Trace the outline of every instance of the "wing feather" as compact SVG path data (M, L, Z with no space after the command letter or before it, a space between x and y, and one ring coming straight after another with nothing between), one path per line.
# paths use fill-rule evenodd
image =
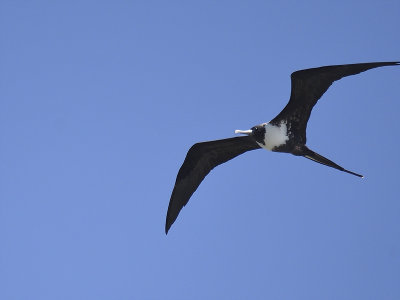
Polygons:
M289 120L290 126L299 143L306 144L306 127L313 107L322 96L334 82L344 77L357 74L375 68L385 66L398 65L400 62L374 62L372 63L365 63L327 66L297 71L291 74L291 94L289 102L285 107L270 123L278 124L283 120Z
M165 232L167 233L172 224L173 224L182 208L187 204L192 195L209 172L217 166L228 161L241 154L248 151L260 148L253 138L249 136L237 137L194 144L189 150L183 163L178 173L173 191L170 200L166 219Z

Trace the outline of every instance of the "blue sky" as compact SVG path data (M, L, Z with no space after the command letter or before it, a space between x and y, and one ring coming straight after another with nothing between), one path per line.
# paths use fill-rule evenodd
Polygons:
M400 203L398 194L400 85L400 67L380 68L336 82L313 110L308 129L308 146L346 168L365 175L364 180L301 158L259 150L247 153L216 169L205 179L166 236L164 232L165 215L177 172L190 146L196 142L234 136L234 129L246 129L273 118L286 104L290 91L290 73L296 70L333 64L400 60L400 1L355 1L114 1L0 1L0 244L0 299L400 299Z

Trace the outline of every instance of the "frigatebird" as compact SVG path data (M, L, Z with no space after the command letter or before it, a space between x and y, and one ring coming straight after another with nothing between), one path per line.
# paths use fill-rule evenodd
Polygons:
M345 169L332 161L309 149L306 145L306 127L313 107L322 96L334 82L344 77L357 74L377 67L399 65L400 62L373 62L365 63L326 66L296 71L291 74L291 93L289 101L282 111L273 119L269 122L254 126L249 130L236 130L235 133L244 134L244 136L198 143L194 144L189 150L177 176L170 200L166 218L165 231L166 235L182 208L187 204L190 198L208 173L217 166L224 163L245 152L262 148L272 151L290 153L297 156L302 156L316 162L362 178L364 176Z

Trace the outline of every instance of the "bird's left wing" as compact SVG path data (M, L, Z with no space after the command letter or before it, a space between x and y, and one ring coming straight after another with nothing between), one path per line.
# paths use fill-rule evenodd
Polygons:
M301 140L297 142L306 144L306 127L313 107L321 97L335 81L339 80L344 77L357 74L377 67L399 65L399 62L374 62L370 63L364 63L327 66L297 71L291 74L291 94L289 102L286 106L271 122L278 125L283 120L288 120L292 129L298 131L294 134Z
M226 162L243 153L252 150L261 148L251 136L238 137L199 143L194 144L189 150L183 163L178 173L173 191L170 200L166 217L165 232L168 233L168 231L176 219L180 211L188 202L190 197L196 190L204 178L212 169L221 164Z

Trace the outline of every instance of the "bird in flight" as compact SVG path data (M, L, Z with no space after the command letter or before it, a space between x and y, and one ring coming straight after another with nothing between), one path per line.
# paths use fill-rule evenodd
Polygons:
M326 66L296 71L291 74L291 93L289 101L282 111L270 122L257 125L248 130L235 130L235 133L244 134L244 136L198 143L194 144L189 150L177 176L170 200L166 217L165 232L167 234L171 226L175 221L182 208L187 204L190 198L208 173L214 168L248 151L263 148L275 152L283 152L307 158L316 162L362 178L364 176L345 169L327 158L309 149L306 145L306 127L313 107L322 96L334 82L344 77L357 74L378 67L399 65L400 62L373 62L366 63Z

